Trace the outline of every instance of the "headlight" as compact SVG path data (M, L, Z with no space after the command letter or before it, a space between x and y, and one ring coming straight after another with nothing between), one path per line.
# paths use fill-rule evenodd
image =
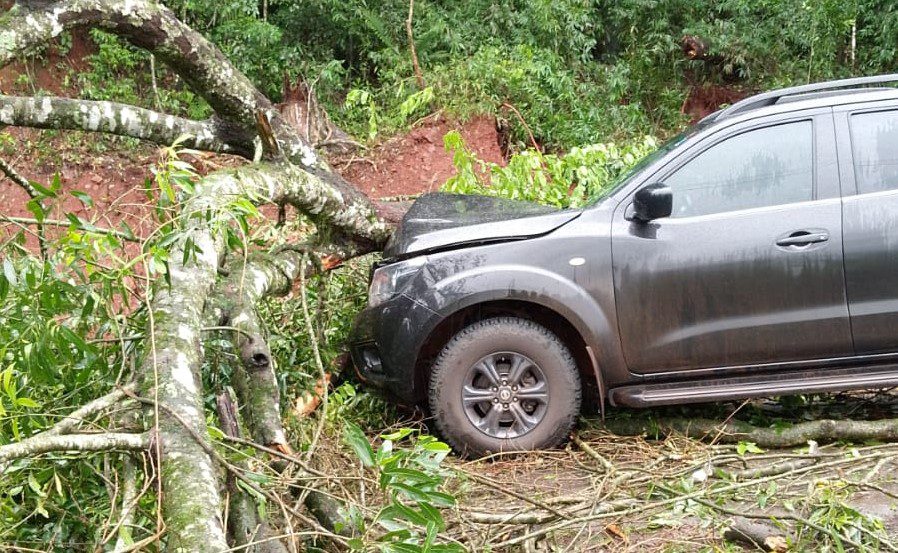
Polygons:
M369 290L369 307L374 307L392 298L397 295L426 262L426 257L422 256L380 267L374 271Z

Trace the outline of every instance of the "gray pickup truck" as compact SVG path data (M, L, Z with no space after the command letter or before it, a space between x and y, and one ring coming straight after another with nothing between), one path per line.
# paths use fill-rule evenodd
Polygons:
M559 211L535 205L480 197L433 194L420 198L407 214L372 275L368 308L359 315L350 346L359 376L402 403L428 406L440 432L459 453L469 454L551 447L565 441L583 406L604 409L605 404L639 407L893 386L898 385L898 90L884 85L898 81L898 74L843 80L784 89L748 98L709 116L654 152L584 209Z

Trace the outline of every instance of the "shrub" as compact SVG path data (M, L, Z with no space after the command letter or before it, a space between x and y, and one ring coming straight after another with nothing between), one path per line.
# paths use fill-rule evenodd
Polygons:
M511 199L531 201L562 207L579 207L598 195L638 161L657 147L657 142L652 136L646 136L640 141L626 144L622 146L612 143L602 143L573 148L564 155L544 154L531 148L513 156L505 167L477 159L467 147L460 135L454 131L445 136L445 147L452 155L457 174L449 179L443 188L446 192L490 195Z

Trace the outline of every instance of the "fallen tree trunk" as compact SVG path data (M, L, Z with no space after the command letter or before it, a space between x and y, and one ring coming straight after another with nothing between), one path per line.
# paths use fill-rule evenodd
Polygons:
M240 488L234 475L229 473L226 480L229 499L228 520L227 529L234 545L241 547L248 553L287 553L286 549L277 535L261 517L255 501L250 494ZM219 394L216 401L219 420L225 435L231 438L240 438L240 432L236 409L228 393L224 392Z
M887 419L874 421L852 420L836 420L824 419L793 424L784 428L772 428L760 427L738 420L731 420L724 422L708 419L670 418L660 421L644 418L610 419L605 421L605 428L612 433L625 436L645 436L657 438L673 434L677 434L699 439L714 439L720 443L752 442L761 447L768 448L782 448L803 445L812 440L822 443L837 441L863 441L873 439L885 441L898 441L898 419Z
M790 540L783 531L769 523L736 516L722 534L725 540L750 544L765 551L778 552L788 551Z

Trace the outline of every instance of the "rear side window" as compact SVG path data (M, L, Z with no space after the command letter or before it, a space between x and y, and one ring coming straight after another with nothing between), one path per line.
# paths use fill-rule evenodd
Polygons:
M689 161L664 180L673 192L673 217L687 217L813 200L814 169L813 126L812 121L802 121L748 131L716 144Z
M852 115L850 120L855 176L859 194L898 189L898 111L885 112L865 113Z

